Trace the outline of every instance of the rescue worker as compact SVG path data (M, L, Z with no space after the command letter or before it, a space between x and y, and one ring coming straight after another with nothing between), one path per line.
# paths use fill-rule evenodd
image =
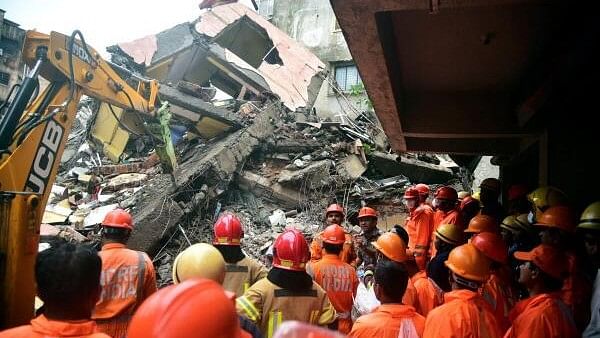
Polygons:
M99 254L102 260L102 270L100 283L102 288L100 298L94 310L92 318L97 321L100 331L117 338L125 336L128 324L136 308L148 297L157 290L155 271L153 264L149 257L143 252L127 249L126 244L134 228L133 219L129 213L121 209L115 209L107 214L101 224L102 228L102 248Z
M419 271L414 262L409 260L406 265L410 277L411 274L411 265L414 264L415 269L414 273L410 278L410 280L414 286L417 297L415 304L415 309L420 315L426 316L434 308L442 304L443 304L443 298L444 292L432 279L428 277L425 271Z
M416 188L410 187L404 192L404 201L406 206L409 211L409 214L406 220L405 228L409 237L409 255L413 255L419 269L424 271L427 261L427 255L429 251L431 236L430 232L433 227L433 210L425 204L419 204L420 198L420 193Z
M485 215L491 216L495 219L497 223L501 222L505 216L505 212L502 206L499 201L499 199L501 192L501 184L499 180L495 178L486 178L481 182L480 186L480 201L482 206L480 214Z
M449 279L450 275L449 270L445 263L446 262L451 251L456 247L464 243L464 236L461 228L453 224L442 224L436 231L434 244L436 247L437 253L435 257L433 257L427 267L427 274L443 291L448 292L451 290Z
M231 213L224 213L218 218L213 227L213 245L221 254L225 260L226 264L226 270L225 279L222 284L225 289L235 293L237 297L241 296L250 286L267 275L267 270L262 264L251 258L245 255L241 248L241 240L244 236L244 233L241 221L237 216Z
M368 207L362 207L359 212L358 218L361 231L360 235L353 237L357 252L357 256L356 267L362 265L365 270L370 269L372 270L376 262L376 251L372 244L380 235L379 229L377 227L377 213L375 209Z
M591 303L591 319L583 334L583 337L596 337L600 336L600 259L600 201L591 204L583 211L577 229L584 237L584 244L586 251L588 261L591 266L593 272L594 268L596 272Z
M333 324L336 319L336 313L325 292L305 271L305 267L310 257L308 245L303 235L297 229L288 229L278 236L274 244L273 268L269 272L267 276L250 287L237 301L236 305L238 313L256 323L267 338L271 338L279 325L282 321L295 320L323 326Z
M212 245L205 243L197 243L187 248L178 254L173 263L172 277L174 284L178 284L190 279L195 279L200 278L212 280L222 285L226 279L226 263L221 253ZM239 318L241 328L252 335L253 338L263 338L262 334L256 325L245 317L240 315ZM226 290L227 296L234 299L236 294L232 291Z
M475 217L480 211L480 202L472 197L467 195L460 203L460 208L461 218L465 224L468 224L474 216Z
M515 258L511 255L517 251L529 251L539 244L539 237L536 233L536 229L528 222L528 214L521 214L517 216L511 214L505 218L500 225L500 231L503 238L509 248L509 257L512 261ZM519 265L510 265L515 268Z
M562 191L557 188L550 186L544 186L536 189L527 195L527 197L531 204L532 209L530 212L528 220L530 224L534 224L536 220L540 218L543 212L547 210L550 207L561 205L566 205L568 202L568 198Z
M458 195L455 189L444 185L443 187L439 188L434 195L433 206L435 210L431 242L434 242L435 238L435 231L441 224L454 224L462 228L464 224L460 215L457 204ZM436 249L435 246L430 246L430 257L434 257L436 253Z
M371 244L377 249L377 261L386 260L390 260L404 265L409 259L407 255L407 249L406 245L399 235L395 232L385 232L374 242ZM416 289L409 278L407 285L406 290L402 299L403 304L415 307L417 299ZM373 277L375 272L373 269L372 273Z
M524 262L520 265L519 278L519 283L523 284L529 290L529 297L517 303L510 313L510 318L512 325L503 337L508 338L526 337L531 338L562 337L577 337L578 335L571 311L560 299L560 292L563 282L562 280L567 270L567 259L560 250L548 245L542 244L528 252L516 252L515 257Z
M444 294L444 304L432 310L427 316L423 338L462 337L484 337L493 338L502 336L500 330L489 305L478 292L489 276L490 260L471 244L464 244L452 250L446 263L451 272L452 291Z
M163 288L147 299L136 312L131 321L127 336L129 338L168 338L195 337L250 338L251 336L240 328L234 306L235 300L227 295L224 289L217 282L207 279L192 278L181 283Z
M433 210L431 206L428 202L429 192L430 194L430 189L428 185L423 183L419 183L414 187L419 193L419 204L422 205L426 205Z
M212 280L222 285L226 277L226 264L224 259L220 252L215 247L205 243L197 243L187 248L178 254L173 262L172 269L172 275L173 283L177 284L192 278L204 278Z
M343 207L338 204L331 204L326 210L325 217L326 225L328 226L334 224L342 225L345 217L345 212ZM341 252L340 253L340 259L344 262L349 264L355 266L356 262L356 252L354 246L352 237L349 233L345 233L345 241ZM323 233L319 232L315 237L311 243L310 249L311 251L311 262L315 262L319 260L323 257L322 249Z
M38 295L44 303L45 310L43 314L31 320L29 325L25 325L0 332L0 337L13 338L74 337L111 338L107 335L99 332L96 324L91 318L91 313L100 295L100 286L101 260L95 250L80 244L65 243L42 251L37 255L35 267L35 277Z
M345 334L349 333L352 326L352 322L351 313L353 302L359 282L354 268L350 265L342 261L339 256L346 240L344 229L336 224L328 226L322 233L323 257L311 266L311 271L306 270L314 279L327 293L327 295L337 313L338 325L338 331Z
M369 314L364 315L358 318L351 331L348 337L355 338L376 338L418 337L422 336L425 324L425 318L417 313L413 307L403 304L402 300L408 281L408 274L404 266L396 262L388 260L382 260L377 263L375 271L375 277L374 292L381 305L376 308Z
M515 184L510 186L507 192L507 198L508 204L507 213L510 215L519 215L523 213L528 213L531 207L531 204L528 200L527 196L528 190L527 186L520 184Z
M494 218L488 215L476 215L469 223L467 229L464 230L467 239L469 239L474 235L478 233L485 232L489 232L498 233L498 224Z
M568 261L568 276L564 282L562 292L562 301L571 308L578 328L582 331L589 321L589 300L591 296L592 282L588 280L583 272L580 259L575 253L575 248L572 247L574 233L576 228L575 215L570 207L564 206L555 206L547 209L540 217L534 225L541 229L540 234L541 243L553 246L567 255Z
M481 232L472 238L471 243L488 258L492 261L490 268L490 277L485 284L483 290L483 297L490 305L494 313L497 322L502 332L506 331L510 325L508 318L509 311L514 305L515 297L511 287L512 277L507 263L508 253L508 248L500 235L495 233L487 232Z

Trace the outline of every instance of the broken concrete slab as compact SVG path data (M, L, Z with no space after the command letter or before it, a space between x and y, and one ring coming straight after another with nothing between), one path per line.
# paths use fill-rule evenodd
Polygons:
M185 81L180 81L177 85L177 89L182 92L186 94L194 96L203 100L204 101L209 102L215 97L216 93L216 88L212 87L203 87L199 85Z
M285 169L279 173L278 183L286 185L305 186L316 189L330 183L330 175L329 171L332 166L332 160L322 160L320 161L314 162L304 168L297 170Z
M158 175L147 182L142 194L132 210L134 219L137 225L129 241L131 247L151 254L156 253L159 248L160 240L165 234L170 233L186 214L186 210L197 213L202 207L201 201L196 198L198 192L202 192L205 198L214 198L224 192L233 177L234 173L241 169L247 158L257 147L261 145L264 139L273 133L274 127L271 121L279 110L278 106L274 104L265 108L249 127L237 131L211 144L206 148L200 149L192 156L180 165L175 173L177 188L173 188L170 183L170 179L164 175ZM205 192L200 191L205 184L209 190Z
M239 176L237 182L240 189L251 192L256 196L275 201L280 205L288 209L293 209L299 206L302 196L297 190L286 187L279 183L273 183L268 179L249 171L243 171Z
M385 176L392 176L403 175L409 178L411 182L416 183L438 184L445 183L453 177L453 172L449 169L445 167L421 161L416 159L412 159L394 154L390 154L377 151L371 153L369 158L371 163Z
M42 239L50 237L56 237L64 239L70 242L83 242L89 240L77 231L71 226L55 226L48 224L42 223L40 227L40 236Z
M106 191L116 191L120 190L124 188L132 187L141 186L144 181L147 180L148 175L137 173L129 173L125 174L121 174L109 180L105 188Z
M363 175L363 173L367 170L367 166L361 159L358 155L351 154L339 161L336 168L338 174L347 179L352 181Z

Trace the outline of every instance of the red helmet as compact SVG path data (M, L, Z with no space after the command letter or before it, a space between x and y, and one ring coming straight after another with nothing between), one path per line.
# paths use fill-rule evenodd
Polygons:
M229 213L225 213L219 217L213 228L214 233L213 240L213 245L240 245L240 241L244 234L243 229L241 222L239 218L233 214Z
M360 220L360 218L369 217L373 217L377 218L377 213L375 209L368 207L364 207L360 209L358 217Z
M420 192L414 187L409 187L405 192L403 198L406 199L414 199L419 198Z
M128 327L127 337L134 338L146 338L162 337L169 338L197 336L202 337L224 337L241 338L252 337L241 329L235 309L234 301L218 283L211 280L194 278L176 285L172 285L159 290L146 299L135 312Z
M516 184L509 187L508 192L508 201L512 201L519 198L526 197L528 192L528 188L524 185L520 184Z
M564 231L571 232L575 231L576 227L576 219L575 215L573 211L570 207L566 206L555 206L547 209L541 216L534 225L544 227L553 228L557 228Z
M101 224L102 226L106 227L127 229L128 230L133 230L133 223L132 216L126 211L122 209L115 209L106 214L104 219Z
M467 196L463 198L460 204L460 209L463 210L472 206L475 208L475 206L479 207L480 206L480 202L474 198L470 196Z
M329 226L323 231L322 239L323 237L323 242L336 245L343 244L345 241L345 233L343 228L337 224L333 224Z
M305 271L305 266L310 257L308 245L302 233L295 229L288 229L278 236L274 244L273 266L288 270L299 271Z
M430 190L428 185L421 183L420 183L415 186L415 187L417 191L418 191L421 196L425 196L429 195Z
M506 244L502 239L501 235L495 233L489 232L481 232L473 237L470 242L487 257L494 261L502 263L506 262L508 255L508 248Z
M448 186L445 186L438 188L434 195L435 198L440 199L452 201L457 201L458 199L458 195L457 191L453 188Z
M344 209L341 205L337 204L331 204L326 210L326 215L331 212L337 212L343 214L341 215L345 215Z

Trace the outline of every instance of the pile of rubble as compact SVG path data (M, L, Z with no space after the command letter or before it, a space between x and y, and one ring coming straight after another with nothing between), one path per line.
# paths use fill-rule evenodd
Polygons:
M322 227L324 207L334 202L346 207L348 231L358 231L356 219L358 209L365 204L375 206L381 214L380 227L387 228L402 222L406 211L401 202L402 193L411 182L442 183L458 183L458 167L447 157L436 155L391 155L382 130L373 114L366 111L354 120L321 121L311 108L324 76L322 62L257 14L236 3L217 7L205 13L196 22L180 25L159 34L110 48L115 62L161 80L160 98L169 102L172 115L169 125L178 165L172 172L167 172L143 128L134 133L137 117L123 111L116 112L121 122L101 104L88 100L82 101L76 125L71 132L60 170L44 215L42 236L57 236L76 241L98 241L100 223L106 213L118 207L130 209L137 224L129 243L132 248L148 252L156 263L161 286L170 282L172 261L181 250L193 243L210 241L212 224L221 211L234 211L243 221L245 228L244 251L260 259L277 234L288 226L294 226L310 236ZM215 100L217 89L225 92L232 98ZM247 39L233 39L231 35L242 30Z

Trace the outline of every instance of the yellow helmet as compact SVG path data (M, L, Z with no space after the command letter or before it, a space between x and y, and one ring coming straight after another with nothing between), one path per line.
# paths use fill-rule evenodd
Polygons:
M187 248L174 259L172 275L174 284L177 284L191 278L197 277L210 279L222 285L225 275L225 260L219 251L211 245L204 243L198 243Z
M596 201L588 206L583 212L580 218L580 221L577 228L582 229L596 230L600 230L600 201Z
M445 242L454 245L459 245L463 243L463 238L464 238L462 229L458 226L453 224L441 224L435 231L436 237Z
M514 233L515 232L521 230L521 228L516 219L517 217L514 215L510 215L506 217L505 217L503 221L501 222L500 227Z
M470 196L473 198L479 201L480 201L480 191L476 191Z
M547 210L550 207L567 204L568 200L567 196L560 190L554 187L550 186L544 186L536 189L527 196L530 201L535 205L536 220L540 218L543 212Z
M461 200L466 197L471 195L470 194L470 193L466 191L461 191L459 192L458 193L458 199Z

